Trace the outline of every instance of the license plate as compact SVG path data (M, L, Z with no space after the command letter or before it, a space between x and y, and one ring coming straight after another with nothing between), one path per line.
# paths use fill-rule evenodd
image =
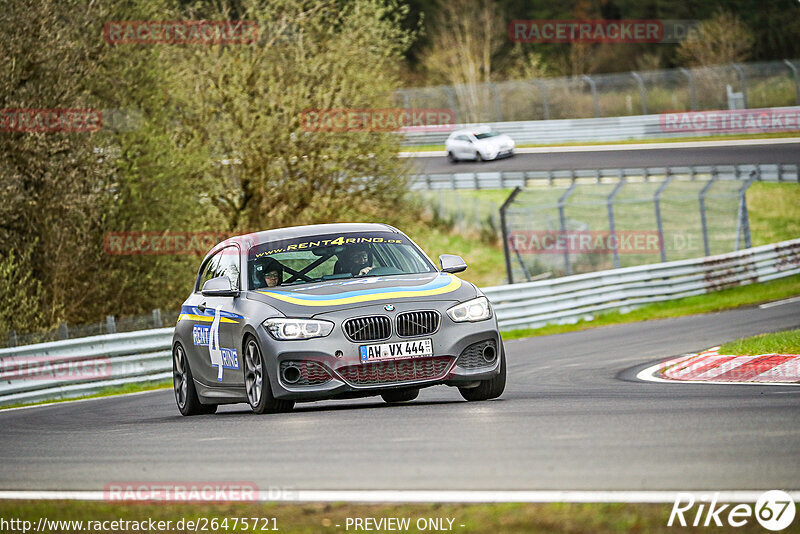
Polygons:
M404 358L424 357L433 355L432 342L431 338L422 340L406 341L360 346L360 356L361 362L366 362L378 360L386 360Z

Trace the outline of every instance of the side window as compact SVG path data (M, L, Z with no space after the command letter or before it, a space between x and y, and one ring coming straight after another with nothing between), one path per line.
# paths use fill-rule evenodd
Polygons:
M239 249L235 246L223 248L207 261L201 273L198 285L196 288L197 291L201 290L206 281L221 276L226 276L230 279L232 288L238 290L240 277L239 276Z

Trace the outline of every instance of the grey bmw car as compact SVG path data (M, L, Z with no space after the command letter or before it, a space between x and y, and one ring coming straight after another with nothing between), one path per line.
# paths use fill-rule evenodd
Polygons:
M457 387L465 400L473 401L500 397L506 382L505 355L494 312L487 298L474 285L454 275L467 267L459 256L441 255L439 269L403 232L385 224L329 224L276 229L230 238L216 245L202 261L192 293L183 304L173 338L172 352L175 398L182 415L215 413L218 405L247 402L255 413L290 411L296 402L378 396L391 403L415 400L421 388L442 384Z

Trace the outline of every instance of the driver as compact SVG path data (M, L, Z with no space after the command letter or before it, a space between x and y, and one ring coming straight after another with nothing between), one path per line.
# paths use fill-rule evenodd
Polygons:
M266 261L256 267L256 275L260 285L260 287L274 287L280 285L282 282L282 275L283 269L281 264L277 261L269 257Z
M352 248L348 250L345 256L346 261L349 266L347 269L353 276L362 276L370 272L374 267L369 265L370 261L367 249L358 247L360 248Z

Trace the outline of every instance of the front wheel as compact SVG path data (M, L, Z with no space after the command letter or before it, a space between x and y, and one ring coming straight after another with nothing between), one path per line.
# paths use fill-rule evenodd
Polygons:
M254 413L258 414L287 412L292 410L295 401L281 400L275 399L272 394L265 362L255 338L249 337L245 340L244 374L245 384L248 401Z
M217 405L205 405L201 403L197 394L186 353L184 349L180 343L175 343L173 350L173 379L174 391L177 405L182 415L187 416L216 413Z
M447 158L450 163L457 163L458 161L454 155L451 151L448 151L447 154Z
M506 382L506 368L505 353L502 349L500 363L500 370L499 374L492 378L487 380L481 381L479 386L472 388L459 388L459 392L464 399L468 401L478 401L487 400L499 397L503 393Z
M483 156L482 155L479 151L476 151L475 156L475 161L478 162L483 162L484 160Z

